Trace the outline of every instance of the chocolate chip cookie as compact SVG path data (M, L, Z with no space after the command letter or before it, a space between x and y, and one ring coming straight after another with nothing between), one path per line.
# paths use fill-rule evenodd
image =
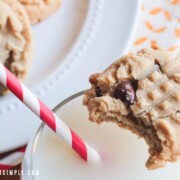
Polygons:
M2 63L13 73L20 79L22 79L26 76L28 69L29 64L31 60L32 54L32 35L29 21L26 13L24 9L18 1L14 0L3 0L1 1L0 2L0 40L0 62ZM8 90L4 88L4 87L0 85L0 94L2 95Z
M56 11L60 6L60 0L19 0L19 1L24 7L29 17L29 19L32 24L37 23L45 19Z
M113 122L121 127L129 130L141 137L143 137L149 146L149 152L150 156L146 164L148 169L154 169L162 167L169 161L176 161L180 155L180 77L180 58L174 58L166 51L159 48L155 49L151 48L149 49L143 49L136 53L138 54L125 55L115 62L108 68L104 72L91 75L89 79L92 87L84 94L84 103L87 107L89 112L89 117L91 121L99 123L104 122Z

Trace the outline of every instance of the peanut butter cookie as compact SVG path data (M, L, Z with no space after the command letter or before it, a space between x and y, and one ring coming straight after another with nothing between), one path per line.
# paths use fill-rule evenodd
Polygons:
M84 104L88 107L90 120L98 123L105 122L113 122L121 127L129 130L141 137L143 137L149 146L149 150L150 156L146 164L148 169L154 169L162 167L169 161L176 161L180 155L180 77L180 58L173 58L168 52L161 49L142 49L136 54L126 55L119 59L103 72L92 75L89 80L92 86L91 89L86 92L84 96Z
M24 9L18 1L14 0L4 0L0 1L0 40L0 62L2 63L13 73L20 79L22 79L26 76L29 64L31 60L32 52L32 35L29 21L26 13ZM7 89L0 85L0 95L4 94L7 90Z
M37 23L45 19L56 11L60 6L60 0L19 0L19 1L24 7L29 17L30 21L32 24Z

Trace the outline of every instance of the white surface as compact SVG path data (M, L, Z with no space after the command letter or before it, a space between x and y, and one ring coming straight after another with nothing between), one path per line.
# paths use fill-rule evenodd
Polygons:
M103 123L100 125L93 123L88 120L88 113L86 107L82 106L82 96L72 101L66 105L60 108L59 115L69 126L72 129L77 133L91 145L97 149L102 159L101 164L89 164L85 162L74 152L55 134L46 126L36 137L33 146L29 144L29 152L33 152L32 160L30 160L31 153L26 156L25 161L32 162L32 168L29 163L23 164L24 171L33 169L39 171L39 175L34 178L37 180L47 180L51 179L56 180L62 179L75 180L79 180L83 179L90 180L94 179L101 180L167 180L171 179L176 180L180 180L180 161L173 163L169 163L166 167L152 171L145 168L145 163L148 157L148 149L144 140L138 138L137 136L126 130L121 129L116 125L112 123ZM24 180L28 177L27 175Z
M140 4L140 0L114 0L113 3L111 1L97 0L64 0L61 9L47 20L33 27L33 31L35 38L35 54L30 72L25 84L33 90L48 106L52 108L63 99L76 92L89 87L87 79L90 74L104 69L108 65L125 52L126 52L136 25ZM27 142L34 133L40 122L34 115L11 94L0 98L0 152L2 152L23 144Z

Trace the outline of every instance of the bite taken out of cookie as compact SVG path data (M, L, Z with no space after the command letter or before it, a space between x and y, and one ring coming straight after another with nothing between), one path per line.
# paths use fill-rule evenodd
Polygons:
M126 55L122 57L115 62L103 72L94 74L90 76L89 80L91 84L91 88L85 93L83 103L87 106L89 113L89 119L94 122L100 123L105 122L111 122L115 123L120 127L127 129L143 138L149 146L149 152L150 156L145 166L149 169L156 169L165 166L167 162L172 162L177 160L180 155L180 77L180 58L174 58L166 51L159 48L150 48L148 49L143 49L135 54Z
M0 46L0 62L3 64L13 73L21 80L25 78L27 74L32 57L33 45L32 34L30 24L26 13L24 9L21 5L17 0L3 0L1 1L0 2L0 39L1 37ZM8 90L0 84L0 95L1 95L5 94Z

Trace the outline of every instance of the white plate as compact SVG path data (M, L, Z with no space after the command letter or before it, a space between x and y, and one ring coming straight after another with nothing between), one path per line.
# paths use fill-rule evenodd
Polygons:
M115 0L111 1L97 0L62 0L62 7L57 13L41 23L33 27L33 31L35 39L35 54L30 72L25 84L29 87L51 108L52 108L59 102L68 96L88 87L88 77L91 73L102 70L114 60L127 51L133 33L137 22L140 6L140 0ZM3 152L26 143L34 133L40 122L35 116L11 94L0 98L0 152Z

